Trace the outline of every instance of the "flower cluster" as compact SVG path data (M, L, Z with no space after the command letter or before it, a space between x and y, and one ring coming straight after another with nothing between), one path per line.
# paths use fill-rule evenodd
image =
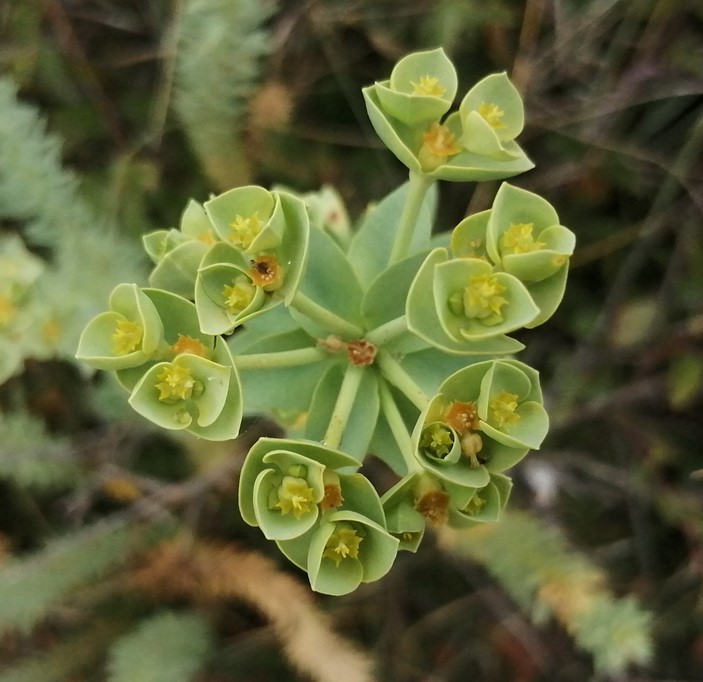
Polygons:
M161 427L219 441L238 436L243 413L267 413L288 428L286 438L260 438L248 452L239 481L239 507L245 522L260 529L296 565L307 572L313 590L339 596L388 573L399 550L416 551L428 525L466 526L497 520L509 497L512 482L505 472L543 442L548 426L537 371L510 356L524 347L509 334L547 321L562 299L574 238L548 202L532 193L503 183L491 209L465 218L443 242L431 236L436 197L435 180L503 179L532 167L514 139L524 127L522 101L505 74L488 75L462 98L458 111L447 115L458 89L455 68L441 49L401 58L388 79L363 90L372 123L388 147L409 167L409 181L369 210L353 231L340 197L329 188L303 196L251 186L236 188L200 204L190 201L178 229L160 230L144 237L144 247L154 263L148 289L124 283L112 292L109 309L87 324L80 341L77 357L96 368L114 372L137 412ZM360 469L368 452L385 461L400 480L381 497Z

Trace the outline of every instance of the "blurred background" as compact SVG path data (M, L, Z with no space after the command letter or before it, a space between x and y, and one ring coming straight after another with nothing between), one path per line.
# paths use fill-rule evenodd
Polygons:
M0 682L90 681L366 680L370 664L388 682L616 680L685 682L703 677L703 4L665 0L290 0L3 0L0 20ZM352 220L406 179L406 172L375 136L365 113L360 87L387 77L394 62L410 51L442 45L458 68L460 94L489 72L507 71L525 98L527 125L520 141L537 168L510 182L545 196L579 239L564 303L550 322L519 337L528 347L520 358L540 370L553 423L547 442L512 471L516 486L504 521L470 534L430 533L417 555L403 554L389 576L342 599L310 595L305 578L280 558L275 547L238 518L236 473L251 441L277 427L257 418L238 441L219 445L172 438L129 412L124 395L104 376L95 376L72 360L81 327L106 305L110 289L121 281L145 282L148 269L139 238L147 230L177 226L185 203L243 183L282 184L305 193L332 184L342 196ZM441 185L437 230L449 230L467 213L489 208L499 183ZM368 474L384 485L385 472L370 462Z

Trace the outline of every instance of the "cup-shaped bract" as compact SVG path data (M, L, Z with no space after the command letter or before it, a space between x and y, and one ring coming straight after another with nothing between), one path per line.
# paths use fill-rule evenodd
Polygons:
M456 94L457 86L457 76L455 68L443 50L440 48L431 50L413 53L404 57L394 66L389 80L375 84L378 97L384 112L408 126L413 126L419 123L440 119L450 108Z
M182 213L179 230L157 230L147 234L142 239L145 250L155 264L148 281L152 287L163 289L189 299L193 299L195 281L201 260L208 250L217 240L217 236L204 210L203 206L191 199Z
M472 87L462 100L459 110L462 126L461 145L470 152L491 157L508 159L519 158L522 152L513 141L521 133L524 126L524 108L520 95L505 73L488 75Z
M282 301L266 295L264 287L255 283L252 262L256 262L241 251L222 241L212 247L202 260L195 285L195 301L201 328L204 332L211 334L221 334L228 333L247 320Z
M344 490L339 471L359 467L359 462L347 454L312 441L288 439L260 438L247 455L241 473L239 487L239 505L243 520L251 526L259 526L266 537L273 540L289 540L303 535L315 525L322 511L338 507L349 492Z
M512 483L509 477L499 474L491 474L489 483L481 489L475 490L468 501L450 505L448 512L448 526L456 528L463 528L472 526L477 523L493 522L498 521L501 513L505 508L512 488ZM451 489L451 484L446 485Z
M477 427L485 446L487 438L519 452L539 448L548 430L548 419L543 403L538 372L524 363L514 360L495 360L476 363L454 373L440 385L438 392L444 399L458 404L471 403L471 411L476 411ZM498 451L495 458L503 461L498 468L491 467L492 472L506 469L503 465L509 456ZM481 450L480 457L490 462L492 458L490 452Z
M276 248L281 242L286 225L283 210L275 194L259 186L244 186L229 190L205 202L204 207L220 238L247 253L256 254Z
M346 510L339 510L326 516L311 538L308 550L306 567L312 589L320 593L338 596L352 592L361 584L375 581L387 574L394 562L398 549L399 540L390 534L383 526L362 513Z
M512 332L525 326L533 320L539 311L524 285L515 277L503 272L496 272L488 262L478 258L461 258L447 261L436 266L432 285L437 315L446 333L457 341L466 340L475 341Z
M381 500L385 513L387 530L399 540L399 550L416 552L423 537L426 525L426 519L416 505L419 496L418 491L424 487L422 479L428 475L413 473L402 478L382 496Z
M533 193L503 182L497 194L487 222L486 247L491 258L506 271L526 282L540 281L553 275L566 264L574 249L575 237L569 229L560 225L558 215L549 202Z
M483 444L480 436L476 437L479 426L475 403L467 401L461 404L463 411L455 420L447 414L454 408L454 404L449 402L441 393L434 397L420 416L414 430L412 439L415 457L423 469L443 481L447 481L463 488L481 488L489 482L489 472L481 463L478 456Z
M221 341L216 345L211 359L189 352L179 353L171 362L159 362L148 369L136 385L129 399L129 403L137 412L157 425L170 430L186 430L198 436L212 440L227 440L238 436L243 411L239 378L226 342Z
M163 325L158 311L147 295L135 284L120 284L112 291L109 302L110 310L100 314L90 321L81 334L76 355L78 359L98 369L109 370L119 370L138 367L145 364L157 350L163 338Z

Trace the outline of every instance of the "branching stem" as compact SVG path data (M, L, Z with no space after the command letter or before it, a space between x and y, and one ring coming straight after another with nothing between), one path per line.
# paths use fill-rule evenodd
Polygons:
M379 381L379 391L381 407L403 459L407 467L407 474L418 473L422 471L422 467L413 455L413 450L412 439L402 416L392 395L390 390L385 382Z
M298 291L291 302L291 306L312 320L323 326L332 333L337 334L343 337L356 339L363 337L363 330L356 325L346 320L314 301L303 293Z
M237 369L243 371L249 370L272 369L290 367L314 363L324 360L328 355L323 349L315 347L304 348L277 352L255 354L235 355L234 360Z
M379 347L384 345L408 331L407 322L407 317L403 315L375 328L365 335L366 340Z
M349 364L346 370L327 430L323 439L324 444L333 448L339 447L350 415L354 404L365 368Z
M410 171L408 192L388 264L396 263L409 255L415 228L421 207L428 189L434 183L434 179L423 174Z
M393 356L386 351L379 350L376 361L382 373L386 380L397 388L421 411L426 407L429 402L429 398L421 388L403 368Z

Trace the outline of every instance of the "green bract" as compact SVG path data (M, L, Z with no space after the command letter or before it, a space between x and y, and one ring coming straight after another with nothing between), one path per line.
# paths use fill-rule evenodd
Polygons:
M489 75L464 94L457 112L449 113L457 93L457 72L446 54L438 48L406 56L393 67L389 78L363 90L372 124L387 146L409 169L409 181L372 206L354 226L334 189L300 195L288 190L248 186L231 189L200 204L192 200L183 212L178 230L158 230L143 237L144 247L155 265L147 289L124 283L112 292L109 311L89 322L79 342L78 357L96 367L114 371L136 411L161 427L212 440L236 438L244 412L270 415L288 430L285 438L260 437L245 457L239 483L239 506L244 522L259 528L294 564L307 572L313 590L333 595L345 594L388 573L399 549L416 552L427 529L447 524L462 528L497 520L510 495L511 481L504 473L541 444L549 427L536 371L509 356L524 346L507 335L547 320L562 298L574 237L544 198L503 183L491 208L463 219L450 235L432 235L438 195L435 180L471 181L503 178L529 169L532 165L515 141L524 126L523 102L505 74ZM382 497L359 469L368 452L383 460L399 479ZM5 290L0 275L0 329L16 298L3 308ZM16 364L11 345L1 358Z
M414 53L403 58L396 64L391 73L390 80L375 84L376 92L384 110L394 118L408 126L439 119L449 110L456 94L457 86L457 77L455 68L441 48L436 50Z
M453 231L451 243L453 255L462 258L469 257L486 259L498 268L522 281L539 310L539 314L524 326L531 327L541 324L553 314L563 296L568 268L568 261L574 249L575 237L569 229L560 225L557 213L549 203L534 193L503 183L496 196L492 209L466 218Z
M439 179L454 181L477 181L505 178L528 170L534 166L514 140L523 127L524 118L521 98L505 74L495 74L484 79L472 88L462 101L460 110L441 120L451 106L456 93L456 72L442 49L410 55L400 60L391 73L391 79L363 89L367 109L374 128L385 144L411 171Z
M117 370L138 367L147 362L156 351L163 338L163 326L160 316L149 297L134 284L121 284L114 289L110 298L110 311L100 314L88 323L80 338L76 357L98 369Z

